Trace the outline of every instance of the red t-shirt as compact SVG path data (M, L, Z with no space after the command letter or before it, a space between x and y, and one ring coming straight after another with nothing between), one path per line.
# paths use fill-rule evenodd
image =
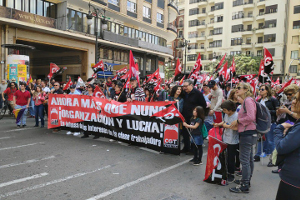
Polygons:
M9 86L4 92L8 97L8 101L13 101L13 99L14 93L18 90L15 88L11 90L11 89Z
M31 97L30 93L26 90L25 92L20 91L22 90L17 90L14 95L16 98L16 105L18 105L22 106L27 105L28 101L28 99L32 98Z

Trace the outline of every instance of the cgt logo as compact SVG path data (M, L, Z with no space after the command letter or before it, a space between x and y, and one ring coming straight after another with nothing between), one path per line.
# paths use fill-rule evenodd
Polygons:
M166 129L164 133L164 144L175 144L175 146L178 142L178 131L176 129L176 124L175 127L166 127Z

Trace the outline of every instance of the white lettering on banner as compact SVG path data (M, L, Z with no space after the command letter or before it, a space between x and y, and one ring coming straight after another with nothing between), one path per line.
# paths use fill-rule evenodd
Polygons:
M100 111L101 109L102 102L94 102L93 100L89 99L81 99L81 107L83 108L87 108L96 109Z
M72 98L57 97L53 97L51 103L51 105L59 105L64 106L79 107L79 103L77 98L74 98L72 102Z
M150 137L150 138L145 136L141 137L140 135L136 136L132 134L131 137L131 141L140 143L149 144L157 146L159 146L160 148L161 144L161 140L153 138L154 137Z
M116 120L118 124L119 128L122 128L122 125L123 119L120 119L116 118Z
M214 168L212 173L212 177L211 179L213 182L215 178L222 178L222 175L220 174L216 174L215 171L216 166L218 171L219 170L220 170L222 166L218 156L220 154L221 148L220 144L215 144L213 147L214 151L214 155L218 155L216 156L215 157L213 163L214 164Z
M110 114L119 114L123 115L124 114L125 116L126 112L125 112L126 110L126 106L128 105L124 104L120 105L116 105L108 103L107 103L104 108L104 111Z
M132 120L126 120L127 128L128 129L130 129L143 132L160 133L159 127L157 122L152 122Z
M143 105L132 105L131 109L131 113L132 115L136 114L137 115L147 116L151 116L156 113L166 108L164 107L166 106L151 106L145 105L147 106Z

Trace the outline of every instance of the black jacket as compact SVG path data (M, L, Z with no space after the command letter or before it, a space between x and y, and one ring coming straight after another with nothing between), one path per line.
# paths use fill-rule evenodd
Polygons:
M200 106L204 108L202 109L206 109L206 102L202 93L198 90L194 88L193 89L188 95L188 93L184 93L184 99L182 115L183 115L187 123L189 123L191 118L193 115L193 111L196 106Z
M271 122L274 123L275 123L277 118L276 114L276 110L280 107L279 101L276 98L272 97L268 97L268 99L265 103L267 108L269 109L271 117ZM260 98L258 102L261 102L261 100Z

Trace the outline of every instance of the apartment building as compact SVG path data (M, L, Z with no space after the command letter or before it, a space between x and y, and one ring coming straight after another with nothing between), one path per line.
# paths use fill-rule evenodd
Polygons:
M136 61L140 68L141 76L154 72L158 67L163 69L166 59L172 58L172 50L167 47L167 42L173 41L177 36L177 28L171 24L178 15L178 10L176 0L0 0L0 45L29 45L36 48L28 52L31 62L27 62L30 74L34 78L40 78L44 79L49 72L49 66L50 62L54 62L60 67L67 67L67 69L62 75L55 78L59 81L66 81L68 76L75 80L79 76L85 80L92 75L91 65L101 60L111 66L108 70L116 69L117 65L126 65L129 61L129 50L132 50ZM20 51L12 51L1 47L0 52L1 67L0 74L1 79L6 78L8 60L9 54L20 54ZM91 11L92 17L91 23L88 23L88 15ZM96 46L96 35L97 34L98 42ZM98 19L96 19L96 10L98 13Z
M275 66L274 75L278 75L284 72L283 65L284 67L285 34L287 14L287 0L188 0L184 1L179 1L179 12L184 13L184 30L183 37L189 40L189 45L191 49L187 55L187 71L191 70L196 60L199 52L201 53L202 61L204 65L204 70L209 70L205 65L215 61L214 57L226 54L228 55L245 54L251 56L259 56L263 55L263 47L268 48L274 58Z
M288 0L288 27L286 37L286 50L285 69L284 74L291 74L289 75L298 79L300 78L300 53L299 55L300 49L300 0Z

